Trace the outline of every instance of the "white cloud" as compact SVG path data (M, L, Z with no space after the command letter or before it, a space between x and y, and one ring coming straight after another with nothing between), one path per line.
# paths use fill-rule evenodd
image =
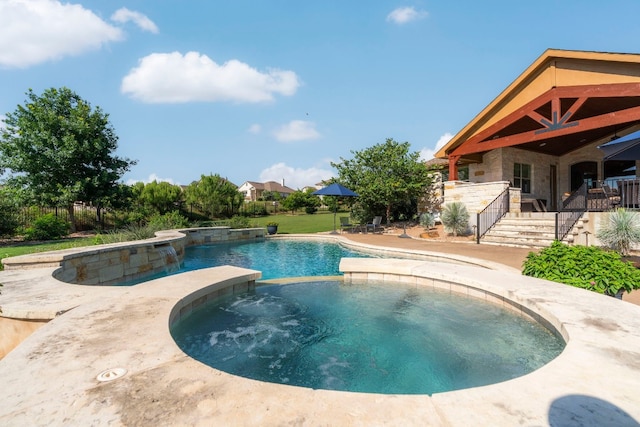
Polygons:
M256 135L261 133L262 129L261 125L257 124L253 124L248 128L248 132L252 134L256 134Z
M171 184L177 185L172 178L160 178L157 174L153 173L149 175L149 176L146 180L144 179L141 180L137 179L130 179L125 183L128 185L133 185L138 182L142 182L146 184L154 181L161 182L167 182Z
M124 24L130 21L134 22L140 29L156 34L159 32L158 28L155 23L142 13L136 12L123 7L119 9L111 16L111 20L119 23Z
M315 123L307 121L298 120L294 120L277 129L274 133L274 135L279 142L292 142L306 140L311 140L319 138L321 135L315 128Z
M420 152L420 159L426 161L430 160L434 157L435 153L447 144L453 137L452 133L447 132L441 136L436 143L435 148L423 148Z
M78 55L85 52L98 49L105 43L122 40L125 36L121 30L106 23L91 11L78 4L72 4L51 0L0 0L0 66L22 68L68 56Z
M318 167L314 167L307 169L294 168L283 163L277 163L262 171L259 178L261 182L272 181L280 182L284 179L286 186L295 189L301 189L307 186L313 186L320 181L329 179L336 174L332 171Z
M400 7L402 8L397 8L390 12L386 19L389 23L390 22L401 25L409 22L414 21L425 18L429 13L425 11L419 11L412 7Z
M122 80L121 91L131 97L147 103L182 103L198 101L212 102L223 101L254 103L274 100L274 94L289 96L295 93L300 84L298 77L293 71L271 69L266 72L261 72L238 60L231 60L219 65L207 56L196 52L189 52L184 55L178 52L170 53L153 53L141 59L137 67L133 69Z

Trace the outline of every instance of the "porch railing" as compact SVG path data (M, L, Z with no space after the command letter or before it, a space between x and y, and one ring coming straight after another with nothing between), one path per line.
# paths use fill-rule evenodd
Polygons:
M499 195L480 212L477 215L476 241L479 244L482 237L502 218L503 218L510 209L509 204L510 197L509 192L509 187L508 187Z
M563 240L582 216L587 210L588 190L588 185L585 181L581 186L568 197L563 203L562 209L556 213L555 222L555 239L559 241Z

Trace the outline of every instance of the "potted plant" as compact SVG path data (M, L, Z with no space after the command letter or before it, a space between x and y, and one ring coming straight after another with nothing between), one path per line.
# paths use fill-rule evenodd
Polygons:
M268 222L266 225L268 234L271 235L275 234L277 233L278 225L280 225L276 222Z

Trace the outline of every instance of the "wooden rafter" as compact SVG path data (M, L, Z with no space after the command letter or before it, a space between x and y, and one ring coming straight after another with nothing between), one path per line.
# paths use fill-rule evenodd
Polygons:
M541 95L469 139L449 153L449 155L461 156L488 151L493 149L529 143L613 125L640 120L640 106L628 108L571 121L571 119L589 99L596 98L627 97L640 97L640 84L636 83L578 86L554 88ZM500 136L500 131L513 124L526 115L539 124L539 128L510 135ZM551 102L551 117L546 117L535 110ZM576 99L565 113L561 114L561 99Z

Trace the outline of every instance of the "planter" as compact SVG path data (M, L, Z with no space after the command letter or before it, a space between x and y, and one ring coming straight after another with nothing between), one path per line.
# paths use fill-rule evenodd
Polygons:
M605 291L605 294L609 296L614 297L614 298L622 300L622 297L625 291L622 289L617 292L618 293L613 294Z
M269 235L272 235L277 233L278 226L267 226L267 231Z

